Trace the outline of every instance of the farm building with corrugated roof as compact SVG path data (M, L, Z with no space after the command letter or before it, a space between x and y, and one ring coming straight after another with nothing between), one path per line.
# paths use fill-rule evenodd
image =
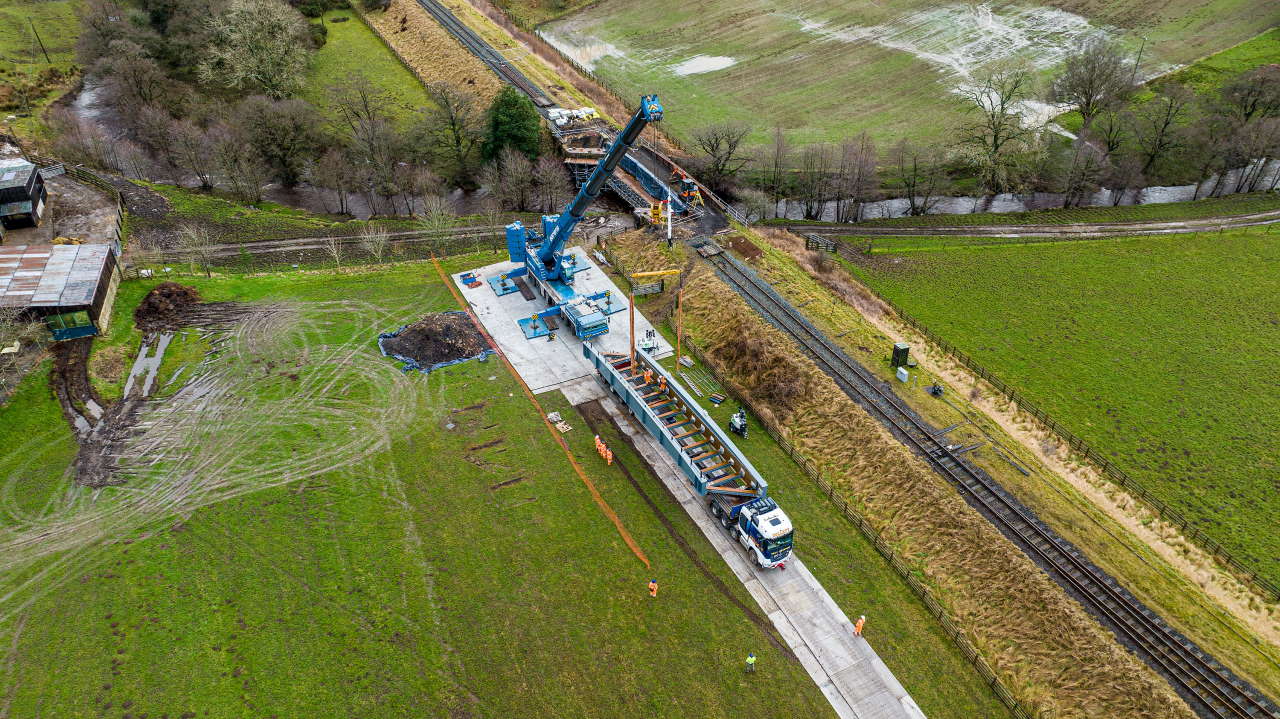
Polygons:
M37 166L22 158L11 157L0 159L0 225L7 229L39 225L48 199L43 175Z
M68 339L96 334L106 328L120 277L117 258L113 246L104 244L28 245L0 246L0 307L16 307L45 320L56 339Z

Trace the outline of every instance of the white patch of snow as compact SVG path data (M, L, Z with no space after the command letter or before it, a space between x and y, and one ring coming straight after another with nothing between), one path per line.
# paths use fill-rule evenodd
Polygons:
M720 70L730 67L738 62L735 58L723 56L716 56L696 55L673 67L673 71L676 75L683 76L694 74L698 74Z

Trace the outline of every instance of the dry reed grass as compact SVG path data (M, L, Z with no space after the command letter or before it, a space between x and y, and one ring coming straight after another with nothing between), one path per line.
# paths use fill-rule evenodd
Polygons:
M488 67L460 44L445 30L418 4L412 0L392 0L386 11L366 11L363 16L375 31L415 73L425 83L443 81L460 88L471 90L486 106L502 87L502 83Z
M707 353L728 385L770 406L760 387L778 372L795 372L801 390L783 411L762 409L763 421L775 423L834 482L903 557L921 571L951 615L973 641L1017 698L1040 716L1067 719L1122 717L1133 719L1191 719L1195 716L1164 680L1124 648L1077 603L987 521L964 502L956 491L853 402L784 335L766 323L703 263L691 272L684 294L685 330ZM614 237L610 249L630 267L653 255L653 240L639 232ZM737 355L743 337L762 355L756 362L743 362ZM765 365L779 364L772 373Z

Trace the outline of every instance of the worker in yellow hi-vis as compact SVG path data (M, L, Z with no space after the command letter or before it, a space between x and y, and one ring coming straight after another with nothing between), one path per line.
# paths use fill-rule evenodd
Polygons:
M756 661L756 656L752 653L748 653L746 660L746 671L749 673L754 673Z

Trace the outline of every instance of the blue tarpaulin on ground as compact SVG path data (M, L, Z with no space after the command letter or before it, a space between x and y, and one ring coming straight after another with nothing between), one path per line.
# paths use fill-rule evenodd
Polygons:
M486 361L487 357L495 353L494 349L487 349L475 355L438 363L425 367L421 366L416 360L393 353L387 351L383 344L385 340L396 337L411 325L404 325L392 332L379 334L378 339L379 350L384 357L391 357L403 363L401 368L403 372L418 371L426 374L440 368L472 360ZM445 314L467 315L467 313L460 311L454 311Z

